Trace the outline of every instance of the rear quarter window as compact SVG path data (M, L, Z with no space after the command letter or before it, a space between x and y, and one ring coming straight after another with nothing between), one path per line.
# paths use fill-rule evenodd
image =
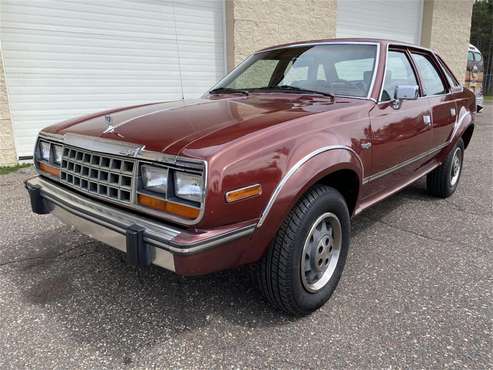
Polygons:
M442 69L451 88L452 87L458 86L460 85L458 81L457 81L455 77L452 73L440 58L437 58Z
M423 86L424 94L425 96L446 94L446 89L439 72L428 55L424 55L420 54L412 53L412 56L418 70Z

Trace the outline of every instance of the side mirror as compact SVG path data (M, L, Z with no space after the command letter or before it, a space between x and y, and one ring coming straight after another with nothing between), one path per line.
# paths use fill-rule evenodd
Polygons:
M418 98L419 94L419 86L417 85L398 85L395 90L394 99L392 102L392 105L394 109L399 109L403 100L415 100Z

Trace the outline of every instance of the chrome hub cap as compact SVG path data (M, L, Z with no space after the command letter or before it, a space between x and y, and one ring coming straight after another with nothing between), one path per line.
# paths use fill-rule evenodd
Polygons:
M461 169L462 157L462 152L460 148L456 148L456 149L453 156L451 169L450 178L450 184L451 186L455 186L458 181Z
M301 275L304 288L308 291L314 293L323 288L331 278L336 268L341 249L342 237L342 230L340 222L336 215L328 212L322 215L315 221L306 238L302 254L301 265Z

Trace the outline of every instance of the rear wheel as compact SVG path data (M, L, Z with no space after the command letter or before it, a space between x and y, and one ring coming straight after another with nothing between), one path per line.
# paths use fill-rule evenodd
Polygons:
M458 185L462 169L464 153L464 143L462 139L460 139L456 146L448 155L444 163L427 175L427 190L429 194L439 197L444 198L448 197L454 193Z
M350 220L348 208L343 197L336 189L323 185L316 185L302 197L283 223L268 253L258 264L255 269L255 277L261 290L270 303L284 312L299 316L308 314L320 307L328 300L335 289L342 273L348 251L350 238Z

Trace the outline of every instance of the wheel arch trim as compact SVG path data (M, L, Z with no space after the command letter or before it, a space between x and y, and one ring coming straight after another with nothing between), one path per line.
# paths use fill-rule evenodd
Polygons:
M350 152L352 156L356 158L359 163L361 167L361 172L360 183L364 177L364 166L362 160L356 151L348 146L344 145L332 145L319 148L313 151L296 162L282 178L274 190L266 206L263 211L259 220L257 224L257 228L259 228L263 225L266 220L268 216L270 211L274 205L277 198L284 187L290 178L307 162L318 155L329 151L336 150L345 150Z

